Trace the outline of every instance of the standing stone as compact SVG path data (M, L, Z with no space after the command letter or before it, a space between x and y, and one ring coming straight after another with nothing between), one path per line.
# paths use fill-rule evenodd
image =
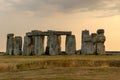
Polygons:
M35 55L35 37L37 36L32 36L31 39L31 55Z
M97 54L105 54L105 47L104 43L106 39L104 35L104 29L100 29L98 30L97 31L98 34L97 39Z
M66 44L65 51L66 49L66 54L75 54L76 52L76 42L75 35L70 35L68 36L67 34L66 39Z
M92 53L95 54L97 53L97 47L96 43L97 39L97 34L96 33L92 33L91 35L92 39Z
M14 43L14 34L8 34L7 37L7 41L6 54L9 55L13 55Z
M61 36L60 35L54 35L51 32L50 35L47 37L47 47L46 47L46 51L45 54L49 55L49 54L52 55L53 51L55 54L53 54L54 56L55 54L60 54L61 53ZM54 44L54 46L56 46L54 51L52 50L53 48L51 47L52 44ZM55 40L55 43L54 43ZM52 41L52 42L51 42ZM51 47L51 48L50 47ZM55 52L56 52L56 53Z
M24 39L24 44L23 51L23 55L29 56L29 54L30 56L32 52L31 43L31 37L25 36Z
M22 37L18 36L16 36L14 40L14 55L21 55L22 53Z
M50 39L49 44L49 54L52 55L56 55L60 53L60 44L59 39L57 35L49 35L49 41Z
M35 36L35 48L34 46L35 55L43 55L44 53L44 36Z
M39 51L36 51L38 48L35 47L37 42L36 42L35 38L38 36L31 36L31 55L36 55L38 53L35 53ZM31 34L38 34L42 32L43 31L37 30L33 30L32 29ZM35 49L35 48L36 48L37 49Z
M93 54L92 49L92 38L89 34L89 31L88 30L84 30L83 32L82 30L82 41L81 54Z

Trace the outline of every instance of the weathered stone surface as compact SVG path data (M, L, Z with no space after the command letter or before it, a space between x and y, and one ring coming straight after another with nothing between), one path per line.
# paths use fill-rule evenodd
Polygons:
M87 30L83 31L82 34L82 42L81 53L84 54L104 54L105 53L105 49L104 42L105 42L104 29L99 29L98 31L97 29L97 34L95 33L91 33L93 34L89 35L89 31Z
M97 43L97 54L105 54L105 47L103 43Z
M66 54L75 54L76 52L76 42L75 35L69 35L71 36L66 36L66 44L65 51L66 49Z
M98 29L97 32L98 35L104 35L104 31L105 33L104 29Z
M32 54L31 41L31 37L25 36L24 39L24 44L23 51L23 55L28 56Z
M14 55L21 55L22 53L22 37L18 36L16 36L14 40Z
M8 34L7 37L7 41L6 50L6 54L9 55L13 55L14 43L14 34L10 33L12 34Z
M34 46L35 55L43 55L44 53L44 36L35 36L35 48Z
M89 34L89 31L88 30L84 30L83 32L82 30L82 41L81 54L93 54L92 51L92 38Z
M31 32L26 33L27 36L48 36L52 34L55 35L71 35L73 33L70 31L55 31L49 30L45 32L43 32L38 30L34 30Z
M104 35L104 29L100 29L98 30L97 31L98 34L97 39L97 54L105 54L105 47L104 43L106 39Z
M96 54L97 50L96 52L97 48L96 42L97 40L97 34L95 33L93 33L91 34L92 38L92 53L95 54Z
M51 35L49 36L49 40L50 40L48 44L49 50L49 54L52 55L56 55L60 53L60 44L59 37L56 35Z
M103 45L106 39L104 35L98 35L96 41L97 39L97 43L103 43Z
M97 38L97 34L96 33L92 33L91 35L92 39L92 41L95 45L97 39L95 38Z

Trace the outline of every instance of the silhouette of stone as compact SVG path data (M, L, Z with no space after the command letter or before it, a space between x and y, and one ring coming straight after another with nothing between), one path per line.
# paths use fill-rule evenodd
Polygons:
M17 35L14 39L14 55L21 55L22 53L22 37L18 36Z
M66 51L66 54L75 54L76 52L76 42L75 35L68 35L70 36L66 36L66 49L65 47Z
M6 54L9 55L13 55L14 43L14 34L12 33L10 34L8 34L7 37L7 41L6 50Z

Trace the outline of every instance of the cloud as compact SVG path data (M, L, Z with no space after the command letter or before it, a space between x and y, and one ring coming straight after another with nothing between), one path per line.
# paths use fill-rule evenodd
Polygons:
M3 4L4 3L4 5L2 5L2 9L1 7L0 10L4 10L5 8L8 9L21 11L26 12L38 14L36 13L42 13L47 15L50 14L54 14L55 12L62 13L71 13L75 11L84 12L100 11L104 11L108 12L109 15L109 12L111 16L111 11L114 15L118 15L120 12L120 1L118 0L2 0L2 2L0 2L1 3Z

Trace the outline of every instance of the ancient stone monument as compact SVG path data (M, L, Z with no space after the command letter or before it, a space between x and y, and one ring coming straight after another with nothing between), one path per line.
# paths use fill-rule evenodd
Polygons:
M22 37L18 36L14 37L14 34L10 33L12 34L8 34L7 37L7 43L6 47L7 45L6 50L6 54L9 55L21 55L22 53Z
M61 35L66 35L66 53L69 54L75 54L76 49L76 45L75 36L74 37L70 31L66 32L68 31L55 31L49 30L45 32L40 31L36 30L26 33L26 35L24 39L24 42L23 55L42 55L46 54L53 55L57 55L61 53ZM44 37L47 36L47 41L46 52L44 49Z
M6 54L11 55L13 55L14 43L14 34L10 33L12 34L8 34L7 37L7 41L6 50Z
M14 38L14 34L11 34L13 33L7 35L7 41L6 54L9 55L26 55L24 56L36 55L40 56L41 55L58 55L62 53L61 48L61 36L64 35L66 36L65 47L65 53L63 54L72 55L70 54L75 54L77 52L76 49L76 39L74 34L73 36L71 31L54 31L50 30L46 31L33 30L33 31L26 33L25 38L24 36L24 40L23 51L22 48L22 37L18 36L15 36ZM97 29L97 33L92 33L91 36L88 30L86 30L82 31L82 39L81 52L79 49L79 53L84 54L95 54L93 55L100 54L104 54L105 52L105 48L104 44L105 40L106 40L104 35L104 31L103 29L99 29L98 31ZM46 49L44 49L45 36L47 36L47 44Z
M104 54L105 52L105 47L104 43L106 39L104 35L104 30L103 29L99 29L97 32L98 36L97 34L97 41L96 39L97 43L97 54Z
M13 42L14 46L14 47L13 51L15 52L13 52L15 56L16 55L21 55L22 53L22 37L18 36L17 35L14 39L14 44Z
M98 31L97 29L97 34L95 33L93 33L90 35L88 30L86 30L82 31L82 41L81 50L81 54L104 54L105 52L105 47L104 43L106 39L105 40L104 31L103 29L99 29Z
M66 37L66 49L65 47L66 51L66 54L74 54L76 51L76 42L75 35L70 35Z

